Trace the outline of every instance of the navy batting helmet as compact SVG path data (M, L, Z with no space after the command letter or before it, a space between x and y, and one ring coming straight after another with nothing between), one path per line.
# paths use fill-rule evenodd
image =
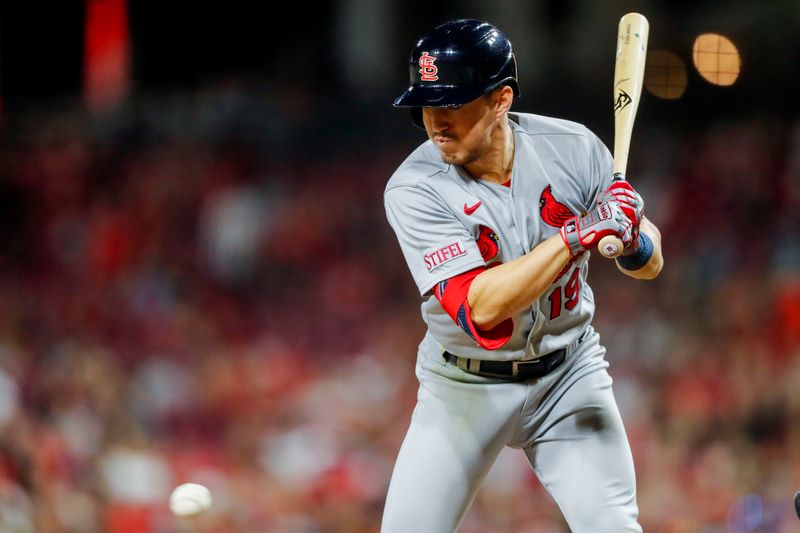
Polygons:
M394 107L411 107L414 124L422 127L421 107L444 107L465 104L502 85L510 85L518 97L520 93L517 78L516 63L511 44L505 34L487 22L471 19L461 19L442 24L418 41L410 55L410 87L394 101Z

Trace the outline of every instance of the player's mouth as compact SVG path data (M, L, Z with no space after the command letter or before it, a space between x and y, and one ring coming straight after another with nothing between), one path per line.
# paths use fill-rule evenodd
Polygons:
M437 145L443 146L456 140L453 136L438 134L434 134L433 140Z

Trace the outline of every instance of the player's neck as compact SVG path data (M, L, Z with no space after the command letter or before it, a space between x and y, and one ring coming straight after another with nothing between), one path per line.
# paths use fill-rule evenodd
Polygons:
M499 126L492 131L489 148L482 156L464 167L471 175L477 178L502 184L508 182L511 178L515 150L513 131L506 120L501 120Z

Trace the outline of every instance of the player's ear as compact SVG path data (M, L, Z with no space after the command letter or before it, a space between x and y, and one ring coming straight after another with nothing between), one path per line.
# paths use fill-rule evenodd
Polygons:
M495 90L496 95L495 106L495 111L497 118L508 112L513 102L514 92L510 86L505 85Z

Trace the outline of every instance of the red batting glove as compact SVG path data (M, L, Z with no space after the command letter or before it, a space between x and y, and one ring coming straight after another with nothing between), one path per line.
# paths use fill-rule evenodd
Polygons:
M634 230L638 233L638 228L643 216L644 202L642 198L627 181L615 180L605 192L599 196L598 203L613 201L618 202L623 211L632 223Z
M623 211L619 203L615 201L599 203L592 212L582 218L576 216L569 219L565 222L560 231L560 235L573 255L579 254L586 250L590 250L596 247L599 242L603 237L611 235L616 236L622 241L624 247L628 247L632 242L632 223Z

